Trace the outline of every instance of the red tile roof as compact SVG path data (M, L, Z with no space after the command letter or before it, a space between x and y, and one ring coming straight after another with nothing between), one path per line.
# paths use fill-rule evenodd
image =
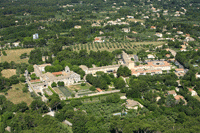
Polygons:
M99 92L101 92L103 91L99 88L97 88L95 89Z
M62 71L58 72L54 72L51 74L55 75L53 76L62 75Z
M168 91L168 93L174 95L172 94L176 94L175 90L170 90L172 91Z
M32 80L29 82L40 82L40 79L35 79L37 80Z
M184 97L179 95L178 95L174 97L176 100L184 99Z
M169 59L170 55L171 54L166 54L166 58L167 56Z
M189 88L188 89L190 92L195 90L192 90L194 89Z
M178 68L180 69L175 69L175 71L184 71L184 69L182 68Z

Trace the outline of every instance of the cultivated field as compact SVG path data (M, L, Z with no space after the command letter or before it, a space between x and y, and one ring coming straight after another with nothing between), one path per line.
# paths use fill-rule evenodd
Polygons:
M21 84L14 85L11 87L13 88L7 91L8 95L6 95L6 98L15 104L21 103L23 101L27 103L29 106L33 100L33 98L31 97L29 92L25 93L23 93L22 89L24 86L24 85L20 83ZM16 88L19 88L19 90L16 90ZM2 93L0 93L0 94L4 94Z
M28 63L28 59L20 59L20 55L24 53L27 53L29 56L29 54L33 48L28 48L26 49L21 49L9 50L5 50L5 51L7 54L7 56L1 56L0 59L1 62L7 61L8 62L14 61L16 63Z
M3 69L5 70L1 71L2 76L6 78L10 78L12 76L16 74L16 69Z
M58 87L59 91L61 92L67 97L71 96L72 93L69 91L67 87Z
M138 51L142 49L147 50L149 49L149 46L159 46L163 44L165 44L165 42L131 42L115 43L111 43L107 42L109 43L95 43L79 44L68 46L75 51L80 51L78 50L86 49L88 51L92 50L95 51L101 50L100 51L106 50L111 52L117 49L124 49L133 51L133 53L137 53ZM65 46L64 48L66 48Z

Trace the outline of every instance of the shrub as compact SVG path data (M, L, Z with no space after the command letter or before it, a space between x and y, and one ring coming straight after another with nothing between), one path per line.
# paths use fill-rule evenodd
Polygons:
M72 92L71 97L75 97L75 94L73 93Z
M41 96L42 96L42 93L40 92L37 93Z
M5 56L7 56L6 52L4 51L1 53Z
M92 85L89 89L89 90L94 91L97 89L93 86Z
M81 83L81 86L85 86L87 84L85 83Z
M57 87L57 85L54 81L51 85L52 89L54 87Z
M82 105L82 104L81 100L72 100L70 103L72 107L74 107Z
M27 93L28 92L28 88L27 87L23 87L22 91L24 92L22 93Z
M58 86L64 86L64 82L60 81L56 84L58 84Z

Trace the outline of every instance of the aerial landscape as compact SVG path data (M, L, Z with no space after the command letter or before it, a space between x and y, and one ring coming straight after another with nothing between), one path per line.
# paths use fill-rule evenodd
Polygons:
M0 133L200 133L200 11L200 0L83 0L0 0L0 118Z

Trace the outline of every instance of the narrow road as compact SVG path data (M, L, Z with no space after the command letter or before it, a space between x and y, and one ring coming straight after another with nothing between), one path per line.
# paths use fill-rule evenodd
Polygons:
M176 55L176 51L175 51L171 49L169 49L169 50L175 58Z

